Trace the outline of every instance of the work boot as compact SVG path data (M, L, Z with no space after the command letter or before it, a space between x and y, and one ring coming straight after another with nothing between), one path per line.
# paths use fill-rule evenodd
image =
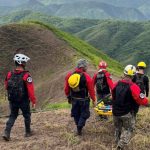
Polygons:
M119 146L117 146L116 150L122 150L124 149Z
M77 126L77 135L81 136L82 134L82 127L81 126Z
M33 135L33 131L29 131L31 132L26 132L25 135L25 137L31 137Z
M2 136L5 141L10 141L10 133L9 133L6 131L5 131L3 136Z

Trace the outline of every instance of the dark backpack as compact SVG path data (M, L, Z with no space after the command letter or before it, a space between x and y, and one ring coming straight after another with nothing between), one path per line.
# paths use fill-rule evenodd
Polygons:
M88 97L88 93L86 81L86 77L85 77L84 73L74 72L72 75L75 73L79 74L80 76L80 80L79 84L76 88L72 89L74 88L71 88L71 92L70 93L71 97L79 98L83 98Z
M105 73L104 72L100 72L97 74L96 81L96 89L98 93L100 93L104 92L104 91L107 87L108 86L107 81L105 75Z
M142 75L136 74L136 79L135 83L140 87L142 93L143 92L145 91L144 80L144 75Z
M134 101L132 95L130 87L133 84L131 83L125 83L121 81L119 81L116 86L113 90L113 102L112 100L113 106L113 113L115 116L119 116L124 115L130 112L134 109L133 105Z
M9 80L8 81L7 91L8 93L8 100L12 102L19 102L28 97L27 94L27 90L25 84L23 80L23 76L28 72L23 71L25 72L21 72L20 74L16 74L13 72L11 72L11 76Z

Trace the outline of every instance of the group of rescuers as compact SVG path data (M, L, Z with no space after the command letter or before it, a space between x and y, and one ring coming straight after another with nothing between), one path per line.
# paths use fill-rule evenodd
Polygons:
M105 98L110 93L112 100L112 108L113 118L115 129L115 141L117 145L116 150L123 149L124 146L128 144L131 138L132 133L134 130L136 120L136 116L138 112L140 104L149 107L148 99L149 89L149 81L148 77L144 73L144 69L146 68L146 64L143 62L139 62L136 68L132 65L127 65L124 69L124 75L120 81L113 83L110 73L107 70L107 63L101 60L98 66L98 71L94 75L92 79L88 73L87 74L88 64L87 60L83 59L79 59L75 69L67 74L65 80L64 92L68 100L68 103L72 105L71 112L71 117L73 117L77 128L76 134L80 136L82 135L82 130L85 125L86 121L90 116L90 98L91 98L94 108L97 104L98 100ZM30 125L31 125L31 121L30 100L32 103L32 107L35 108L36 98L34 92L34 87L32 78L29 71L25 69L26 64L30 59L29 57L23 54L15 54L13 59L16 66L15 70L8 72L6 76L5 83L5 87L7 91L10 108L10 115L5 128L3 136L3 140L10 141L10 136L11 130L16 120L18 115L19 109L21 109L24 118L25 128L25 137L29 137L33 135Z

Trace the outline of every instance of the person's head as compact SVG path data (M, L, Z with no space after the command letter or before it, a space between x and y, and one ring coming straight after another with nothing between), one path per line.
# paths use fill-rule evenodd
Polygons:
M138 63L137 66L137 70L144 70L146 67L146 63L142 61Z
M26 64L30 59L29 57L23 54L16 54L13 59L15 63L16 67L21 67L25 68Z
M103 61L100 61L98 66L100 70L101 69L106 69L107 67L107 63L106 62L102 60Z
M83 69L83 71L86 71L88 66L88 64L87 60L83 59L79 59L77 62L77 66L75 67Z
M128 78L131 78L132 79L136 72L136 70L135 66L131 65L127 65L124 69L124 76Z

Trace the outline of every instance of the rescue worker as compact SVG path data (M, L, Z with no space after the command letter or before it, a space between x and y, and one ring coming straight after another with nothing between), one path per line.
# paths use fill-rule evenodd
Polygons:
M90 110L89 112L90 102L90 98L91 97L94 107L96 104L96 98L93 84L92 80L90 76L86 71L87 71L88 64L86 60L84 59L80 59L79 61L78 59L77 65L74 71L68 73L65 79L65 88L64 88L66 96L67 96L68 100L68 102L72 104L71 115L74 119L77 129L77 135L82 135L82 130L85 125L86 121L90 116ZM89 98L89 94L90 96Z
M112 79L110 73L106 70L107 66L107 63L104 61L100 61L98 66L99 68L98 72L95 73L93 77L93 81L95 88L96 86L96 92L98 104L99 103L103 101L104 103L104 105L108 105L109 103L109 105L113 104L111 102L112 97L111 99L111 91L113 87L113 84ZM106 119L107 119L107 116L103 115L99 115L98 118L100 117L101 120Z
M15 63L16 67L17 68L13 71L9 71L6 77L5 82L5 86L8 94L8 98L10 107L10 115L8 120L6 124L6 126L3 137L4 140L8 141L10 140L10 136L11 130L16 120L18 115L19 109L21 109L24 118L25 130L25 137L28 137L32 135L31 126L30 128L31 123L30 100L32 103L32 107L35 108L36 100L34 92L34 87L33 83L32 78L29 72L25 70L26 63L30 60L30 58L23 54L16 54L13 59Z
M115 140L117 144L117 150L120 150L124 148L124 146L128 144L131 138L132 132L132 122L131 124L132 118L132 112L135 108L135 103L137 103L140 105L142 105L149 106L148 101L148 100L142 92L141 94L140 88L134 83L132 81L133 76L135 75L136 69L133 65L127 65L124 70L124 78L116 83L112 91L113 97L113 107L112 111L113 113L113 117L115 129ZM124 128L124 130L121 129Z
M137 71L132 80L132 81L138 85L141 91L141 93L145 94L145 95L148 99L149 93L149 79L147 75L146 77L144 70L145 72L146 66L145 62L139 62L137 65ZM135 130L136 117L139 109L139 106L136 102L135 104L134 111L133 111L132 126L133 130Z
M100 61L99 63L99 67L98 65L99 68L98 72L95 73L93 77L93 82L96 87L97 99L98 101L106 97L106 96L111 94L111 91L113 87L113 84L112 79L110 73L106 70L107 66L107 63L104 61Z
M146 69L146 65L145 62L139 62L137 65L137 71L132 80L133 82L137 84L140 88L141 89L141 93L145 94L148 99L149 93L149 80L148 76L145 75L144 70ZM139 105L137 105L137 107L135 111L135 113L137 113L139 108Z

